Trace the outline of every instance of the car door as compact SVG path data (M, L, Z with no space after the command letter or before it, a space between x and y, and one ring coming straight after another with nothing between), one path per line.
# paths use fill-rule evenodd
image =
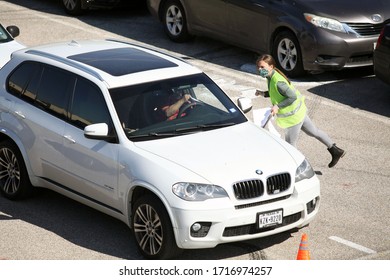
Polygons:
M226 1L222 0L188 0L184 2L186 7L187 17L192 30L193 28L199 31L210 33L215 35L218 37L224 37L228 36L227 24L227 16Z
M30 165L33 171L34 175L46 181L54 182L59 184L64 183L62 171L64 164L64 159L62 146L66 115L66 111L70 92L73 82L73 78L66 72L54 67L35 62L25 62L18 67L11 75L8 80L8 91L18 98L11 100L13 104L10 110L12 118L6 120L12 124L10 125L18 130L16 132L28 155Z
M71 175L68 181L68 187L75 193L87 199L104 207L117 212L121 212L117 198L118 158L118 144L114 142L85 138L83 130L85 126L96 123L106 123L110 128L110 133L113 133L113 127L110 115L105 100L101 91L98 87L91 82L78 76L76 83L69 111L70 122L65 126L64 135L64 147L66 164L65 167L67 172Z
M270 6L273 6L272 1L266 0L226 0L229 23L229 29L231 36L230 40L234 43L257 51L266 51L269 38L268 32L269 28L270 17L272 13Z

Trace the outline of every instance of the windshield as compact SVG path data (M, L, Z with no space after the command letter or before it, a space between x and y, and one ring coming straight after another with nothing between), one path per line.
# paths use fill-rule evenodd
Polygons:
M247 121L246 118L236 106L216 84L206 75L202 73L190 76L182 77L127 87L111 89L110 93L123 128L128 138L133 141L138 141L149 140L164 137L171 137L191 133L214 129L237 124Z

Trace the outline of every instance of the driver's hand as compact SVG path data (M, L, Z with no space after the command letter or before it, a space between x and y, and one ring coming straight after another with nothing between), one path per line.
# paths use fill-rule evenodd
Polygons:
M183 103L188 101L191 97L191 95L190 94L186 94L182 97Z

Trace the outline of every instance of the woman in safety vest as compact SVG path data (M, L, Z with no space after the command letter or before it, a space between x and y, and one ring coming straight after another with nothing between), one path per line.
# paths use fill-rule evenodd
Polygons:
M340 158L345 155L345 151L337 147L330 137L324 132L320 130L316 127L308 116L304 98L299 91L295 89L288 78L278 69L277 70L275 61L271 55L266 54L259 57L256 63L260 76L267 79L268 83L268 94L273 105L271 111L272 115L276 116L276 121L279 127L285 129L285 140L295 147L301 129L309 136L314 137L325 145L326 145L332 157L332 159L328 166L330 168L336 165ZM255 95L259 95L261 94L258 90Z

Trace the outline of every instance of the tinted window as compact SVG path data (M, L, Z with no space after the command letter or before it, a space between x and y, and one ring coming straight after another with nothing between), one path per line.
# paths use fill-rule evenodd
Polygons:
M90 82L82 78L78 78L76 84L72 105L71 112L71 123L80 128L81 129L88 125L98 123L105 123L111 127L111 120L107 106L103 96L99 88Z
M21 98L28 102L31 103L35 102L35 98L36 100L38 86L42 75L43 67L36 64L36 70L33 72L31 72L31 78L24 91Z
M29 82L34 75L38 75L38 71L40 67L40 65L36 63L23 63L11 74L8 80L7 89L9 92L15 95L21 95Z
M66 117L66 115L69 97L73 84L74 76L69 73L53 67L46 66L43 73L39 87L38 91L38 95L36 100L36 104L41 108L59 117L64 118Z

